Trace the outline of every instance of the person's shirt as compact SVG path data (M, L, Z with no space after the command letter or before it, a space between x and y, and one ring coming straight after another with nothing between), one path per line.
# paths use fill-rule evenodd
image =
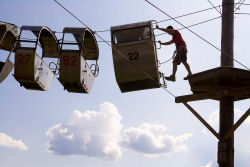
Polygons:
M176 46L176 48L182 45L186 46L185 42L182 37L179 31L178 30L174 30L174 33L172 37L174 37L172 39L174 42Z

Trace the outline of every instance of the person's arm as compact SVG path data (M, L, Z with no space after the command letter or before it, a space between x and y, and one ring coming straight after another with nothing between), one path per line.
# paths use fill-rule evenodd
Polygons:
M169 32L169 30L164 28L160 28L157 24L156 27L156 28L160 30L165 32Z
M161 28L157 25L156 24L156 28L160 30L170 34L174 34L175 32L175 30L171 29Z
M174 41L172 40L170 41L161 43L163 42L159 41L160 44L163 45L170 45L174 43Z

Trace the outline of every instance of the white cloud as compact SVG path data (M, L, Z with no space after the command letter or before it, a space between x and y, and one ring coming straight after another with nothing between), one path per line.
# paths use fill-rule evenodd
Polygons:
M48 150L56 154L65 155L83 155L93 157L97 157L109 160L115 160L119 158L122 154L121 149L119 142L120 132L122 128L121 117L116 108L113 104L106 102L100 105L100 111L87 111L82 113L79 111L74 111L71 116L67 123L61 123L54 126L49 129L46 134L49 138L48 146Z
M217 130L219 129L219 110L217 110L213 112L209 115L207 122L208 121L209 124ZM240 119L240 118L245 112L238 109L235 109L235 121L239 121L237 120ZM250 117L249 117L242 123L245 124L250 125Z
M20 140L16 140L9 136L4 133L0 133L0 146L12 148L23 150L28 150L28 149L24 143Z
M249 148L250 145L248 141L249 135L250 121L250 117L248 117L242 124L243 126L235 131L235 137L237 137L236 143L235 146L236 149L235 149L237 153L246 154L250 153ZM210 125L215 129L216 129L218 133L219 125L219 110L216 110L210 114L207 120ZM238 109L235 109L234 112L234 117L235 123L238 121L245 112ZM202 132L203 133L206 135L212 135L208 130L204 128ZM239 132L241 133L236 133ZM243 127L244 125L244 129Z
M213 161L211 161L204 166L201 167L215 167L216 166L214 162L213 164Z
M166 131L167 130L165 126L145 123L141 125L137 128L131 127L125 130L124 129L123 135L124 139L123 140L123 146L130 149L134 150L147 155L151 155L154 156L159 155L165 153L169 153L178 152L186 150L187 146L183 143L188 140L192 135L191 133L186 133L180 136L176 137L167 134Z
M148 156L156 156L160 154L178 152L186 150L187 146L183 143L188 140L192 135L190 132L177 137L175 137L166 133L166 127L161 125L155 125L146 123L142 124L137 128L132 127L126 128L121 124L122 117L118 112L116 107L112 103L105 102L100 107L100 111L85 111L87 112L74 111L66 123L60 123L50 128L49 129L46 134L49 138L49 142L47 144L49 151L55 154L64 155L80 155L100 158L108 160L118 160L122 155L122 151L129 148L129 149L137 151Z
M211 126L217 129L218 129L219 125L219 110L217 110L213 112L209 115L208 122Z

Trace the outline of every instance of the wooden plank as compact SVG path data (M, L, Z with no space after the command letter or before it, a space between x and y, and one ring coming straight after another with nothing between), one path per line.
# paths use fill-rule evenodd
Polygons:
M194 74L189 78L189 82L193 83L198 82L205 80L209 80L211 79L215 80L214 79L217 75L216 70L217 72L220 68L221 67L209 70L199 73Z
M204 93L197 93L189 95L181 96L175 98L175 102L177 103L181 103L186 102L195 101L209 99L219 99L223 97L236 97L247 96L247 98L250 98L250 96L248 96L250 93L250 87L246 87L248 88L241 88L229 89L225 90L215 91Z
M202 100L208 99L212 99L217 97L217 95L213 93L199 93L195 94L192 94L183 96L179 96L175 98L175 102L178 103L188 102Z
M200 92L205 92L203 93L213 91L224 90L237 89L235 88L239 89L243 89L247 88L246 89L250 87L250 81L248 84L240 85L237 84L233 85L224 85L226 86L222 85L205 85L193 86L191 89L192 92L193 90L193 93Z
M196 82L202 82L206 83L207 81L211 81L216 83L216 80L221 81L221 80L231 78L230 80L233 82L235 81L235 77L238 84L241 80L243 81L248 80L249 82L250 78L250 71L236 68L230 67L217 67L219 68L212 69L202 72L194 74L189 78L190 85L195 85Z

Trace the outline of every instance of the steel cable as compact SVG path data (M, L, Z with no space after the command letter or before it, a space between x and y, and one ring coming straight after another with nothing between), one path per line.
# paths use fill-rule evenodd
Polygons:
M216 46L204 38L193 31L187 27L177 20L172 17L168 14L156 6L152 3L147 0L143 0L145 1L152 6L161 12L166 15L170 18L171 18L176 22L182 26L184 26L182 27L188 30L199 38L203 40L203 41L207 43L222 53L227 56L230 57L227 53L224 52ZM233 58L233 60L248 70L250 70L250 68L249 68L237 60Z
M125 55L115 48L104 39L99 35L96 33L94 34L97 36L104 42L118 53L126 60L129 61ZM61 4L56 0L53 0L58 4L64 9L71 15L75 18L82 24L91 30L88 26L84 23L72 13ZM159 83L155 81L154 78L153 78L139 67L133 62L130 61L138 70L142 72L149 78L154 82L157 84ZM175 95L163 86L160 87L162 88L171 95L171 96L176 97Z

